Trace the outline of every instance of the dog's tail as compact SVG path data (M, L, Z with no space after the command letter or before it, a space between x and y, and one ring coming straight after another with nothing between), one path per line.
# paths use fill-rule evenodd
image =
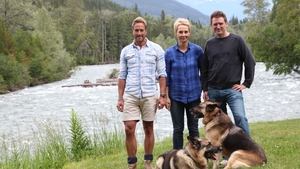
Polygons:
M264 166L264 164L267 164L267 158L265 153L263 149L260 147L260 156L262 160Z
M170 167L170 163L171 159L175 156L178 150L173 149L173 150L168 151L163 154L159 156L156 162L156 169L169 169Z

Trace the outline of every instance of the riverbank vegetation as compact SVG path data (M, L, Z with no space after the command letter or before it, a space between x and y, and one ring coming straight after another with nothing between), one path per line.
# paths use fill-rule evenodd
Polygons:
M54 126L50 124L43 125L39 132L32 140L27 140L32 144L21 144L25 142L22 140L7 143L4 137L0 145L0 169L62 169L67 162L78 161L88 158L92 158L109 154L115 154L120 150L124 148L123 138L123 134L115 129L109 132L101 129L91 134L88 133L83 126L82 122L78 117L76 112L72 111L70 121L70 125L68 129L60 128L54 128ZM68 133L66 137L66 132Z
M71 70L77 65L114 63L118 62L120 50L132 41L131 28L130 24L135 17L141 15L147 19L149 25L148 30L148 37L165 48L175 43L172 29L172 25L175 20L162 10L160 18L142 14L136 5L133 9L126 9L108 0L0 0L0 93L17 90L29 86L56 81L68 77ZM294 71L299 73L300 57L300 30L298 13L300 13L299 0L274 0L272 11L267 0L244 0L246 18L240 21L237 17L228 18L231 32L242 35L251 46L257 61L262 61L266 63L268 69L273 69L275 74L288 73ZM204 47L205 41L212 36L209 26L193 21L191 41Z
M38 169L42 168L53 169L109 169L122 169L126 168L126 154L123 131L114 130L110 132L103 130L96 132L91 135L86 132L81 121L77 116L76 112L71 113L70 127L66 130L70 133L70 137L65 137L63 133L64 129L55 129L49 125L44 126L42 134L35 138L37 144L32 147L21 145L17 143L10 144L3 142L0 147L0 169ZM300 119L287 120L271 122L261 122L250 124L251 135L255 141L264 147L268 158L268 163L264 166L256 168L267 169L296 169L300 168L300 163L298 159L300 158L300 131L298 127ZM172 145L171 138L167 138L155 144L154 155L156 157L163 152L171 149ZM139 144L138 152L139 168L142 168L143 154L143 147ZM201 127L201 132L203 138L203 130Z

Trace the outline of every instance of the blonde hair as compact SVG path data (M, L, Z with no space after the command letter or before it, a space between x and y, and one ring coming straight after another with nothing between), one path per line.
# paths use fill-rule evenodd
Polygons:
M178 29L178 28L180 25L184 25L188 27L188 28L191 33L191 24L189 20L185 18L178 18L174 23L174 33L175 37Z
M145 19L139 16L140 17L135 18L133 21L131 27L132 25L132 29L136 23L143 23L146 29L147 29L147 23Z

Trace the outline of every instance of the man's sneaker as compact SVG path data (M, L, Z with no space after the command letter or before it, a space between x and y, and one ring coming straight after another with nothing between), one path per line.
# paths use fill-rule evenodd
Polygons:
M147 169L152 169L151 162L153 161L149 160L144 160L144 168Z
M128 164L128 169L136 169L137 168L137 164L135 163L133 164Z

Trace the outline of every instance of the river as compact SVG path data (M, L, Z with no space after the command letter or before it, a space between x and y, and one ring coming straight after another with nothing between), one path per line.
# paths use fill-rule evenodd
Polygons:
M89 88L75 87L61 87L64 85L80 84L87 79L94 83L101 78L106 78L113 68L118 68L118 64L108 64L110 65L81 66L76 69L70 78L53 83L32 87L2 95L0 95L0 135L0 139L13 140L18 140L22 142L29 142L45 125L49 125L55 128L63 128L66 133L70 124L70 116L73 109L76 112L82 121L86 130L90 132L100 129L110 130L123 128L119 114L116 109L117 90L117 86L101 86ZM296 118L300 118L300 75L294 74L285 76L281 75L280 76L274 75L269 71L265 71L265 66L261 63L257 63L254 83L251 88L244 91L246 110L247 115L250 123L260 121L271 121ZM160 139L172 135L172 125L170 115L168 111L164 109L158 111L155 123L155 132L156 138ZM140 141L143 136L142 128L139 123L137 133Z

